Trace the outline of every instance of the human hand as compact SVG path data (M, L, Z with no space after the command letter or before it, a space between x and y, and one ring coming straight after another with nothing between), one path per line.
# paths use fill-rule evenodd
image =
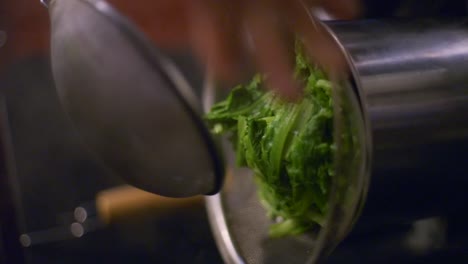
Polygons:
M303 39L307 51L311 59L329 72L342 73L346 71L346 63L340 50L315 17L311 14L310 10L316 7L321 7L337 19L347 19L357 17L360 11L359 0L178 0L154 0L151 9L154 18L152 34L167 46L174 47L187 43L201 61L213 71L219 79L230 81L238 81L243 73L244 65L249 65L253 62L257 70L268 75L267 82L269 88L276 91L285 97L293 98L300 94L300 86L294 82L292 62L288 53L288 47L287 36L295 35Z

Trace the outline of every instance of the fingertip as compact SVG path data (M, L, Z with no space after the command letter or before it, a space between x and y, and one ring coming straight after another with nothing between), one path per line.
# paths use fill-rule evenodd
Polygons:
M224 6L223 4L211 1L201 0L191 2L191 12L192 22L190 26L192 38L192 46L197 57L203 62L204 66L209 68L213 73L218 81L229 84L234 82L240 78L241 72L241 59L243 51L240 36L240 28L236 20L234 20L234 14L227 14L228 7L233 6L236 11L238 6L234 5Z
M276 94L283 100L289 102L294 102L300 99L302 94L302 89L298 82L294 80L293 76L285 74L280 76L275 76L271 78L266 79L268 89L272 90Z
M348 64L346 58L344 51L340 48L339 44L333 39L329 32L323 29L318 29L320 30L306 32L304 43L307 53L310 59L317 64L326 71L336 76L343 76L348 74L349 70Z

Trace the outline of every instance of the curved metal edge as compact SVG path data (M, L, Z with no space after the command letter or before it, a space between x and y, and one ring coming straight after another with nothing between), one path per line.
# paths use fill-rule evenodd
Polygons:
M49 4L50 0L40 0L40 2L44 7L48 8L49 6Z
M342 44L338 36L334 32L331 26L335 21L326 21L323 23L324 27L331 36L340 49L343 54L344 55L351 72L351 77L350 84L356 94L356 98L360 107L361 113L362 118L364 126L365 144L365 158L366 165L364 178L366 181L364 185L361 199L366 200L371 180L371 175L373 159L373 137L371 124L369 114L367 107L368 106L367 99L363 92L362 87L361 79L354 60L351 55L347 50ZM359 209L362 211L363 207Z
M225 169L223 156L221 153L219 144L215 141L203 120L200 116L202 112L197 99L190 86L182 74L173 63L168 60L152 45L150 40L131 23L126 17L121 14L111 5L103 0L76 0L88 5L107 18L112 23L116 24L117 27L133 46L147 64L151 66L155 71L159 71L166 80L171 85L170 89L183 105L187 112L198 129L200 136L208 148L209 155L212 159L214 170L214 179L215 183L212 191L208 192L203 195L213 195L219 192L224 182ZM47 2L49 8L53 6L55 0L41 0L41 2Z
M360 197L357 198L356 203L357 208L350 224L349 222L347 233L351 231L361 213L365 203L369 188L371 175L370 174L372 166L372 156L373 150L372 139L372 135L368 113L365 102L366 99L361 88L362 87L357 69L350 54L342 44L330 25L337 21L319 21L319 22L338 47L345 58L350 71L346 82L353 91L356 96L356 102L360 110L360 115L362 119L364 127L364 161L364 173L362 179L362 191L360 192ZM321 260L321 259L332 252L328 252L322 252L323 248L316 248L307 262L311 264ZM325 245L325 240L330 230L327 232L320 232L317 241L317 245ZM328 248L327 251L329 251L334 248ZM333 215L329 215L330 218ZM338 242L335 247L339 244Z
M365 127L365 132L367 141L366 142L367 157L369 158L368 163L370 165L372 164L373 144L372 129L369 115L368 114L369 112L367 108L367 99L363 92L362 87L361 79L354 60L351 55L342 44L338 36L334 32L331 25L337 21L327 21L323 23L324 27L331 36L340 49L343 54L344 55L351 72L351 77L350 83L357 96L358 102L361 109L361 115L362 115ZM368 169L370 170L370 166Z
M222 199L222 192L210 197L205 197L205 205L211 230L214 236L217 247L225 263L232 264L243 264L247 263L243 259L234 243L226 219ZM208 112L216 100L215 98L216 88L214 80L214 74L211 70L207 70L205 74L202 93L202 105L205 112ZM226 172L226 177L229 177L230 171Z
M227 223L224 212L222 203L221 194L217 194L210 197L205 197L205 203L209 221L211 229L213 234L218 248L225 263L230 264L244 264L246 263L239 253L232 239Z
M202 111L191 111L190 113L193 119L196 123L203 138L208 144L210 156L214 159L213 165L215 166L215 185L214 190L204 195L214 195L218 193L221 189L223 185L224 181L225 170L226 170L224 161L220 145L220 142L214 139L211 133L206 125L203 120L199 115L204 113ZM195 95L190 88L190 86L186 80L175 66L167 60L161 57L161 65L165 70L167 74L171 77L175 84L175 86L181 93L181 100L189 104L192 102L191 106L195 106L197 100ZM182 99L189 99L186 101Z

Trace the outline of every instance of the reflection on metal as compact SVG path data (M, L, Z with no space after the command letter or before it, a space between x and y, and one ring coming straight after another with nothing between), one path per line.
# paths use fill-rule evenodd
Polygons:
M432 218L416 221L413 225L412 230L406 239L406 246L417 254L422 255L426 254L435 250L440 250L446 243L447 237L447 228L446 224L443 219L439 218Z
M79 223L72 223L70 227L70 231L72 235L78 238L82 237L85 233L85 230L83 226Z
M31 232L29 233L20 235L19 240L20 243L24 248L40 245L64 241L74 239L81 238L88 233L91 232L102 229L104 226L102 222L98 220L94 219L87 219L82 222L83 223L75 222L67 225L59 226L50 229ZM79 218L83 219L83 215L79 215L78 219Z
M222 205L221 195L217 194L206 198L207 208L210 223L216 242L224 260L228 264L245 264L244 259L240 255L238 250L235 245L233 240L229 229L227 223Z
M42 0L40 1L42 5L43 4L47 9L49 6L49 2L50 4L51 0Z
M50 229L44 230L36 231L29 233L20 235L19 240L20 244L24 247L32 247L32 246L45 244L57 242L75 238L77 237L72 233L70 228L66 226L59 226Z
M88 213L86 209L82 207L78 207L74 210L74 214L75 220L79 222L80 223L82 223L86 221L88 217Z
M32 243L31 238L29 235L25 234L24 234L20 236L19 240L22 246L25 247L29 247L31 244Z
M370 130L369 135L372 141L372 175L369 193L361 220L370 223L412 221L425 217L442 215L452 210L460 210L468 196L462 188L468 183L464 174L468 155L468 109L468 18L452 18L448 19L379 20L370 20L346 22L331 22L327 24L347 55Z

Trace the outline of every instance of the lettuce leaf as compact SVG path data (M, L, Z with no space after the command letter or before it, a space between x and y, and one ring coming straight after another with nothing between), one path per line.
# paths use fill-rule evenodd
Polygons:
M237 165L250 168L254 173L260 199L269 216L277 221L270 227L270 236L275 237L300 234L323 224L327 210L327 204L331 181L334 173L333 162L334 146L332 133L333 129L333 106L331 85L323 71L309 62L303 53L301 46L296 45L295 77L305 85L304 95L300 101L292 103L283 101L273 93L264 89L264 76L256 75L249 84L236 86L226 99L214 105L206 118L214 134L228 134L237 154Z

